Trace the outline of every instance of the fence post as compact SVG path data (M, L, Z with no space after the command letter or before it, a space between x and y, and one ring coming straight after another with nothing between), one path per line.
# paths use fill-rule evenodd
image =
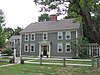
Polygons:
M40 57L40 65L42 65L42 57Z
M66 66L65 62L65 58L63 58L63 66L65 67Z
M94 58L92 56L92 67L94 67Z
M99 59L98 57L96 61L97 63L97 67L99 67Z

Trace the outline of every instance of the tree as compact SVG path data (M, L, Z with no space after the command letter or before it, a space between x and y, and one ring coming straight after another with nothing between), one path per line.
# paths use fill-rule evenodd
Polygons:
M38 22L45 21L49 21L49 15L47 14L41 14L38 18Z
M20 31L23 29L20 27L16 27L18 28L14 29L14 31L13 35L20 35Z
M3 14L2 10L0 10L0 48L5 48L6 44L6 34L3 27L4 27L5 24L4 23L5 19L4 21L4 12Z
M87 45L89 44L88 39L84 37L81 37L71 40L71 45L75 55L74 59L75 58L79 57L82 58L89 58L88 47Z
M94 41L100 45L100 31L99 33L100 29L100 25L99 27L100 23L100 0L34 0L35 4L40 4L44 7L41 7L41 10L49 11L52 10L57 10L59 13L60 14L63 12L65 12L66 15L66 12L73 13L71 12L76 13L76 15L80 17L80 21L85 24L83 25L87 28L87 32L91 35L90 36ZM62 8L62 12L59 6L60 5L64 5L65 7L66 8ZM68 4L65 2L69 2L70 4L69 8L66 4ZM70 11L67 10L71 9L70 10ZM92 18L95 17L95 19ZM97 22L94 21L96 20Z
M14 30L13 29L8 27L9 28L4 28L4 32L5 31L7 35L7 39L8 39L14 34Z

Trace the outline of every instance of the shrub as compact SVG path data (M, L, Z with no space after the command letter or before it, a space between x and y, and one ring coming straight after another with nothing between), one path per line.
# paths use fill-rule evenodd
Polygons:
M3 50L2 53L3 54L8 54L6 55L11 56L13 54L13 50L9 48L7 48Z

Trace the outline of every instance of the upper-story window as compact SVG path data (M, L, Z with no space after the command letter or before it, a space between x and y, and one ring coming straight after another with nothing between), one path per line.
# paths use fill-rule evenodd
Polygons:
M62 40L63 38L63 32L58 32L57 38L58 40Z
M35 34L33 32L31 35L31 41L35 41Z
M29 41L29 34L25 34L25 41Z
M71 47L70 43L66 43L65 48L65 52L69 52L67 53L71 52Z
M43 40L47 40L48 38L48 34L47 33L43 33Z
M31 44L30 47L30 52L35 52L35 44Z
M71 31L67 31L66 33L65 31L65 39L71 39Z
M28 44L25 44L24 47L24 52L28 52L29 47Z
M63 43L58 43L57 46L57 51L58 53L62 53L63 51Z

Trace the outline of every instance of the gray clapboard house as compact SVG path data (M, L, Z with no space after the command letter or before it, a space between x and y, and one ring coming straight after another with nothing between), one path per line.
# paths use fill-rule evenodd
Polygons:
M24 56L35 56L39 57L41 56L46 57L44 56L53 57L60 57L58 56L65 57L71 57L75 56L75 54L71 46L71 40L74 39L75 39L82 35L80 32L80 23L74 23L72 19L56 20L56 17L55 16L51 16L51 21L47 21L34 23L29 24L27 27L20 32L21 34L21 45L20 43L21 49L21 55Z
M9 38L7 48L9 48L13 50L16 49L17 53L16 52L16 56L19 56L20 48L20 35L14 35Z

